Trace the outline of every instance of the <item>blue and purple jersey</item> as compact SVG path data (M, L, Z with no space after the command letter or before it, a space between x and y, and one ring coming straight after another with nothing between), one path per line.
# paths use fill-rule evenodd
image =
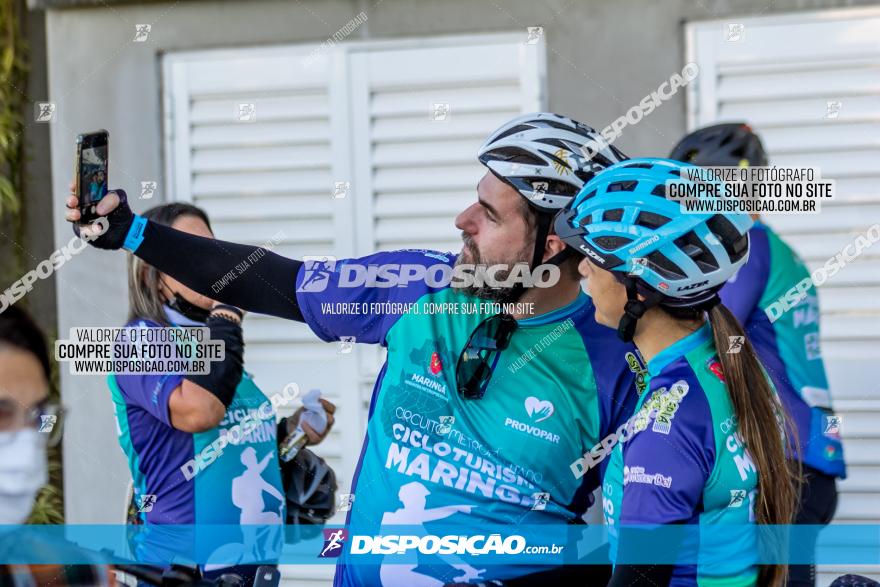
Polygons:
M329 264L304 264L297 279L299 306L308 325L324 341L344 340L377 344L387 347L387 359L374 386L366 435L352 487L355 498L348 520L350 534L378 535L386 525L416 525L430 533L438 526L459 526L465 535L489 524L564 524L582 515L591 504L591 492L599 486L600 466L577 476L570 466L629 417L636 400L635 371L626 358L635 348L618 340L615 331L597 324L591 299L581 293L569 304L549 313L520 320L508 347L497 356L493 374L481 400L465 399L458 393L455 377L458 358L479 322L499 312L484 301L442 284L438 276L454 267L455 255L419 250L385 252ZM421 554L417 564L343 564L337 568L336 586L411 585L511 578L547 568L535 565L509 566L452 565ZM427 277L394 288L382 277L399 273L401 265L424 267ZM347 287L368 266L375 283Z
M723 302L739 320L779 392L780 398L792 421L797 434L797 448L801 462L829 475L844 478L846 471L838 421L832 410L831 396L820 348L818 293L811 282L806 290L796 288L801 282L808 283L810 275L804 261L766 225L759 222L750 231L750 252L748 261L720 292Z
M170 394L183 382L184 376L178 373L150 373L146 374L109 374L108 381L114 403L119 441L128 461L141 521L156 524L284 524L285 504L277 453L275 413L271 403L256 385L249 373L244 374L223 420L213 429L197 433L184 432L173 427L169 411ZM201 326L166 308L169 319L176 325ZM149 320L134 320L127 327L155 328L161 326ZM259 424L246 434L241 434L241 422L249 418L248 430L254 418L259 418ZM224 437L228 442L218 443Z
M603 483L603 506L611 544L612 560L617 558L620 539L626 540L622 527L685 524L699 525L698 544L693 544L694 534L687 537L689 543L678 549L697 553L699 564L676 564L670 585L676 587L717 586L753 587L757 580L757 537L753 523L758 481L757 470L738 432L737 420L721 372L709 323L658 354L648 362L649 390L641 396L627 432L614 448Z

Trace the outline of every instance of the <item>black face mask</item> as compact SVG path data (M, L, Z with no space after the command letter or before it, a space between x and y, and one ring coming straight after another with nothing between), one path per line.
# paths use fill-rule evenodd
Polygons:
M174 297L166 301L167 306L189 319L198 322L205 323L211 311L199 307L182 297L180 293L175 292ZM160 278L160 281L167 291L171 291L171 289L165 281Z
M211 310L204 309L193 304L182 297L179 293L175 293L174 297L170 300L166 302L169 307L191 320L201 323L206 322Z

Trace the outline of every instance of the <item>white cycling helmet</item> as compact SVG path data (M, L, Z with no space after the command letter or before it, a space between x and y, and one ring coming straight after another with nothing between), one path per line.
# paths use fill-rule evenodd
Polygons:
M567 205L586 183L602 170L628 158L620 151L606 142L596 130L568 117L545 112L522 115L507 122L490 135L478 151L478 158L494 175L514 188L538 210L553 213Z

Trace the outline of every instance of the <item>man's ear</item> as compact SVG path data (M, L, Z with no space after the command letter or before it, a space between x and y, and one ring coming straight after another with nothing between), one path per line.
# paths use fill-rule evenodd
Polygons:
M543 261L547 261L564 250L567 246L556 234L551 234L547 236L543 258Z

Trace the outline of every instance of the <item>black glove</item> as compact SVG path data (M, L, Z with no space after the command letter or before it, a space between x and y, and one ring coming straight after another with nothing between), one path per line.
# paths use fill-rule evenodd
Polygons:
M127 197L124 190L119 189L109 193L116 193L120 201L118 206L105 217L109 224L106 231L95 239L88 236L82 237L96 247L101 249L114 250L122 248L134 218L134 215L127 202ZM79 229L87 225L72 223L74 233L78 236L82 236Z
M227 409L235 396L237 385L241 380L243 372L243 357L244 345L241 324L213 314L207 320L205 324L210 329L210 337L212 341L222 340L225 344L225 357L223 361L212 361L209 373L199 375L189 374L184 377L215 395Z

